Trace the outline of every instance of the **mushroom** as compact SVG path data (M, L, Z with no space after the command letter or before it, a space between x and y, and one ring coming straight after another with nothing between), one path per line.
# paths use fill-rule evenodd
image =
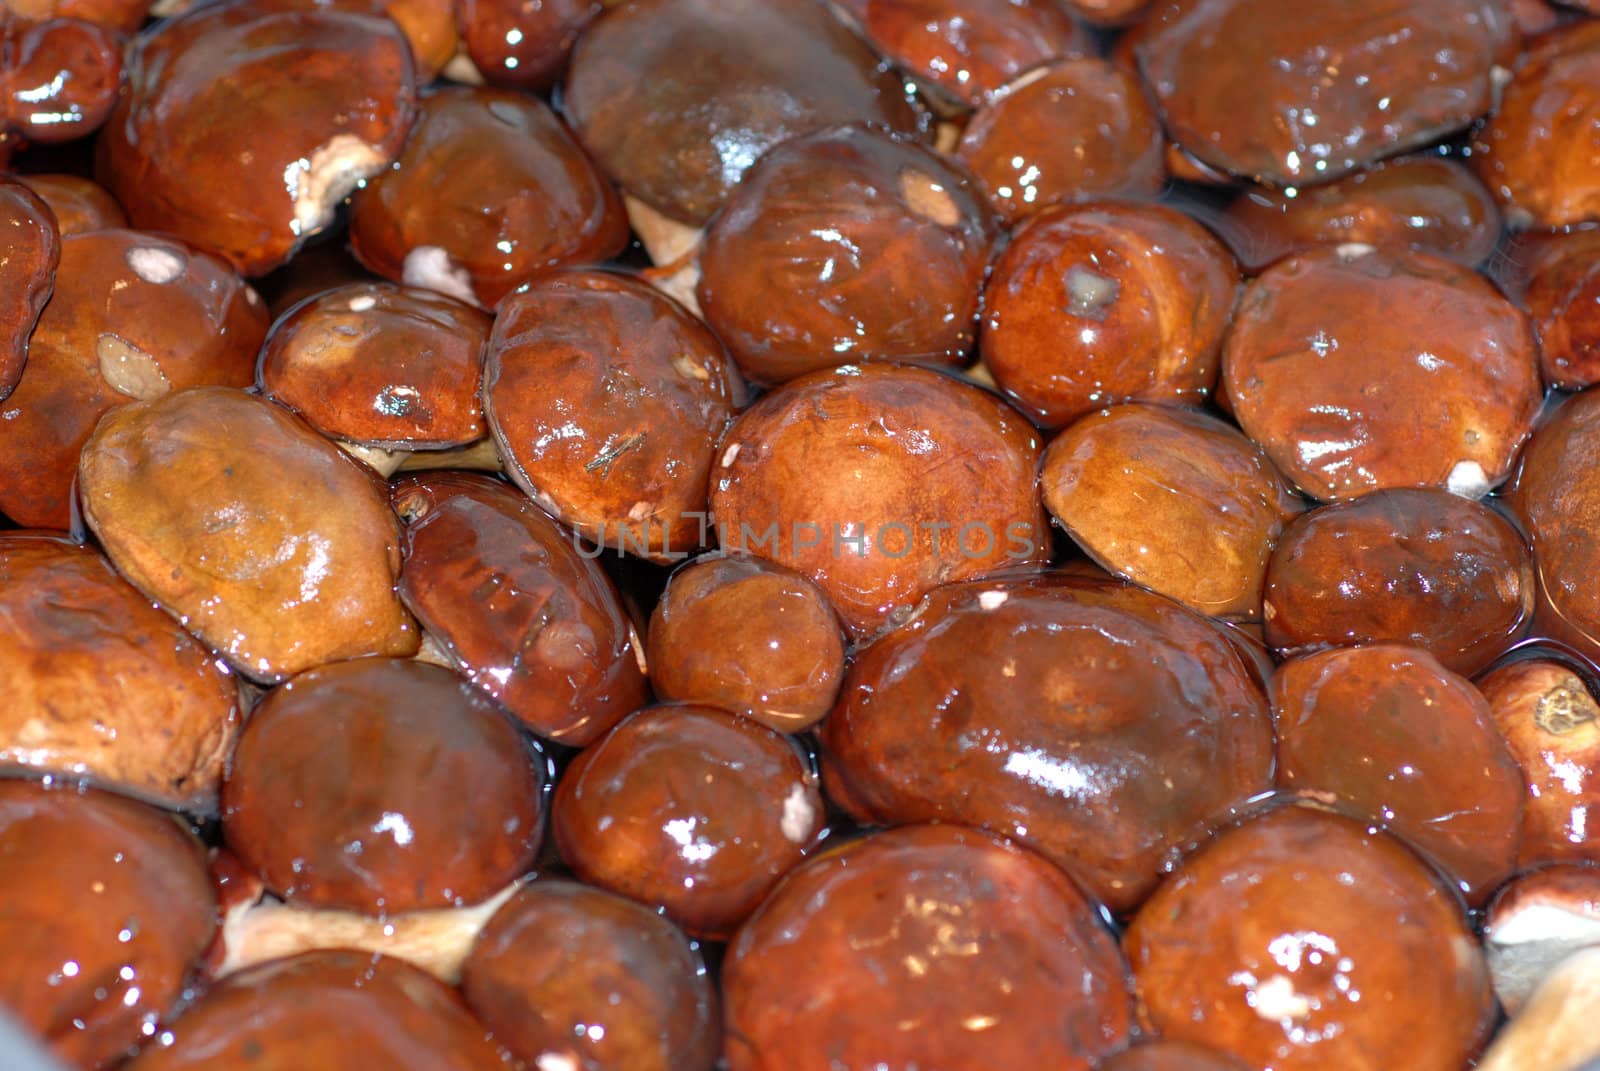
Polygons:
M1504 886L1491 904L1484 927L1484 945L1497 996L1510 1016L1518 1017L1538 989L1563 961L1587 948L1600 947L1600 866L1557 865L1530 871Z
M54 217L46 203L24 185L0 177L0 233L5 236L8 252L0 261L0 291L13 296L0 305L0 403L6 400L22 375L29 350L29 338L52 291L54 275L59 261L61 242Z
M1600 1058L1600 1032L1595 1029L1596 1016L1600 1014L1600 948L1590 948L1567 958L1546 978L1516 1017L1504 1028L1476 1066L1477 1071L1589 1071Z

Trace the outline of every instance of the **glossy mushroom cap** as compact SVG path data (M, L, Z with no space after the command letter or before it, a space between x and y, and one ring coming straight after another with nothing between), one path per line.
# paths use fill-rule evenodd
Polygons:
M718 996L695 944L661 916L628 900L575 882L547 880L533 883L514 895L485 927L464 964L461 987L467 1003L500 1042L531 1067L549 1065L641 1071L710 1071L720 1052Z
M552 833L564 859L581 879L659 909L693 935L723 940L759 905L781 877L801 861L820 838L824 826L823 803L815 776L796 743L750 720L712 709L685 704L650 707L630 717L578 756L561 778L552 807Z
M662 562L679 560L707 542L707 487L722 437L743 397L743 386L717 336L680 306L640 279L598 271L564 271L545 274L501 304L488 350L484 394L487 415L509 476L546 510L600 546Z
M338 204L359 182L388 166L399 154L416 107L416 84L410 47L396 23L387 19L328 10L303 10L297 0L228 0L199 7L141 36L130 53L127 85L98 145L97 175L140 229L168 232L228 259L245 275L259 275L284 263L304 239L332 224ZM241 157L253 161L247 169L236 166Z
M1141 909L1124 938L1144 1019L1164 1037L1214 1047L1255 1069L1375 1071L1403 1066L1418 1071L1461 1071L1494 1022L1494 1002L1481 952L1456 898L1400 843L1347 818L1300 807L1284 807L1228 831L1191 858Z
M45 202L55 217L62 238L98 230L126 228L128 222L122 208L106 190L91 180L74 174L31 174L18 179Z
M823 588L853 636L864 637L909 614L918 597L939 584L1045 558L1049 550L1035 483L1041 438L1023 416L986 391L919 367L870 364L814 373L769 393L743 413L729 430L712 477L711 506L723 550L759 556L800 572Z
M405 522L405 563L400 580L401 596L473 684L485 691L537 734L575 747L589 743L650 698L639 639L615 588L585 544L511 486L487 477L455 471L401 478L392 489L392 502Z
M596 161L624 190L671 219L694 225L705 223L761 155L779 143L841 123L868 122L906 133L918 129L921 121L898 79L881 67L874 53L824 6L810 0L633 0L608 11L582 34L573 54L563 97L563 111Z
M1228 639L1209 621L1163 598L1117 583L1050 575L1015 581L973 581L933 591L911 622L856 653L837 705L823 725L821 740L842 801L864 822L895 824L938 820L974 825L1017 839L1065 869L1115 910L1128 910L1145 898L1178 853L1270 785L1273 735L1264 695Z
M1453 263L1424 254L1345 246L1320 248L1280 261L1250 283L1236 312L1223 354L1223 385L1240 425L1305 492L1321 500L1352 498L1381 488L1434 485L1476 499L1505 480L1520 446L1530 433L1542 399L1535 342L1529 321L1483 277Z
M237 686L215 657L127 582L95 551L46 534L0 533L0 695L0 764L68 778L82 778L165 806L214 813L225 762L233 749L241 722Z
M653 687L660 698L713 706L748 717L781 732L798 732L817 724L834 704L845 669L845 646L840 622L822 590L799 574L759 558L730 555L701 557L673 574L655 607L648 633L648 655Z
M7 952L0 960L0 1004L71 1066L86 1069L114 1068L135 1045L155 1036L178 1001L216 926L216 908L199 841L172 817L147 806L104 793L18 780L0 780L0 858L5 859L5 881L0 893L0 938Z
M246 675L270 682L327 662L370 654L410 655L418 646L417 628L394 592L400 564L398 523L379 486L366 470L293 416L271 403L236 390L205 386L119 407L103 418L81 453L78 476L84 517L121 573Z
M869 835L809 862L786 880L736 936L722 973L727 1019L726 1054L730 1071L826 1071L838 1067L932 1067L977 1071L984 1068L1037 1066L1068 1071L1089 1071L1097 1058L1124 1045L1133 1023L1125 965L1093 904L1062 873L1036 855L978 832L951 826L916 826Z
M55 219L44 201L22 184L0 178L0 236L7 254L0 258L0 288L11 297L0 306L0 403L6 400L22 374L27 359L30 334L53 289L53 277L60 258L60 239Z
M223 795L223 833L231 849L285 900L379 914L470 904L486 898L529 869L543 833L543 773L538 753L527 745L503 710L455 674L437 666L409 660L359 658L302 674L269 693L252 715L233 757Z
M391 958L348 951L324 951L282 959L230 976L211 989L127 1066L127 1071L296 1071L327 1068L383 1067L395 1071L505 1071L504 1056L453 990L418 969Z

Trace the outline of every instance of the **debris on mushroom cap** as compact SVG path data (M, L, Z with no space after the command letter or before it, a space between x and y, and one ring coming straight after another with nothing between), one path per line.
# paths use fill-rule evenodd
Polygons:
M523 883L518 879L479 903L458 907L401 912L381 918L341 909L291 905L265 894L258 899L232 905L225 911L219 936L222 958L209 973L216 980L257 964L317 949L357 949L405 960L452 985L459 981L461 966L483 926Z
M1516 1016L1539 985L1567 958L1588 947L1600 947L1600 867L1565 865L1536 870L1517 878L1501 891L1490 908L1484 931L1485 949L1498 998L1509 1013Z
M1522 1009L1501 1032L1476 1066L1477 1071L1588 1071L1593 1060L1600 1059L1600 1030L1595 1029L1600 1013L1600 948L1589 948L1563 960L1530 997Z

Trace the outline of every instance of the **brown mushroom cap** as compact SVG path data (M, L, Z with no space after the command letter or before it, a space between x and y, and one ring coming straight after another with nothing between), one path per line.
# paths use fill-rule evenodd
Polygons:
M1046 506L1082 549L1105 568L1206 614L1253 619L1260 615L1262 586L1270 554L1285 524L1300 510L1299 500L1260 449L1230 425L1203 413L1156 405L1131 404L1098 411L1076 420L1051 443L1044 456L1040 479Z
M249 720L232 761L223 794L223 832L229 846L275 893L290 901L382 914L468 904L484 899L529 868L542 836L542 771L511 721L497 705L449 670L412 660L358 659L303 673L268 694Z
M105 189L87 178L71 174L32 174L18 179L43 200L54 215L62 238L98 230L126 228L128 222L122 208Z
M1461 1071L1494 1022L1494 1002L1481 953L1456 898L1400 843L1345 816L1286 806L1225 833L1190 859L1141 909L1124 938L1144 1016L1164 1038L1202 1043L1235 1056L1248 1066L1286 1071L1381 1071L1401 1067L1417 1071Z
M389 18L399 26L410 46L419 85L429 84L457 53L459 45L453 0L254 0L258 3L266 2L281 10L330 11Z
M1518 863L1523 868L1550 862L1600 861L1600 776L1600 707L1586 682L1566 663L1536 656L1495 669L1476 682L1529 786L1524 802Z
M153 1035L184 992L189 975L213 935L216 907L198 841L171 817L141 804L96 791L50 787L33 781L0 780L0 858L4 858L4 887L0 891L0 938L6 950L0 961L0 1003L74 1068L93 1069L115 1067L128 1050Z
M467 676L537 734L577 747L589 743L650 698L637 638L613 584L576 536L507 484L474 474L446 472L405 478L394 483L391 499L407 525L401 595L432 636L439 639Z
M994 230L992 217L971 174L917 143L861 126L846 126L790 140L768 152L735 189L708 228L700 259L699 306L747 376L761 383L780 383L814 370L867 361L900 360L939 365L963 365L975 341L980 298Z
M120 572L242 672L270 682L326 662L369 654L410 655L420 637L393 589L400 565L398 524L378 484L356 463L287 412L268 402L227 388L201 387L114 409L102 419L80 456L79 483L84 516Z
M257 379L262 393L296 411L328 437L386 448L439 449L470 444L486 434L478 399L484 351L492 319L482 311L427 289L358 283L338 287L305 301L277 322L260 353Z
M1055 203L1119 196L1134 198L1155 196L1165 186L1165 143L1158 117L1135 74L1105 60L1089 57L1062 61L1024 73L974 115L963 132L954 155L973 171L991 206L1011 224Z
M226 758L231 752L241 722L236 684L205 649L117 574L97 552L51 536L8 533L0 536L0 695L0 764L89 780L166 806L213 812Z
M1227 247L1204 227L1171 207L1108 202L1046 209L1020 228L997 260L984 294L983 359L998 385L1039 422L1056 428L1100 406L1133 400L1201 405L1216 383L1219 351L1234 303L1240 276Z
M1479 906L1515 869L1525 787L1520 769L1499 732L1487 703L1470 683L1445 669L1427 652L1394 644L1328 651L1288 661L1275 674L1270 691L1277 734L1279 784L1393 833L1439 864L1471 903Z
M1138 46L1139 61L1173 138L1201 160L1222 170L1277 185L1313 184L1356 170L1380 157L1425 144L1464 127L1490 109L1492 89L1491 71L1517 45L1513 23L1500 0L1420 0L1397 7L1386 0L1314 0L1288 5L1278 0L1163 0L1148 17L1155 27Z
M258 1069L384 1068L388 1071L505 1071L504 1057L454 991L418 969L391 958L349 951L324 951L282 959L230 976L210 990L127 1066L127 1071L251 1071Z
M1094 41L1055 0L841 0L838 6L852 16L870 44L938 96L959 108L977 108L989 102L1004 85L1028 68L1067 56L1094 56Z
M1265 696L1228 639L1209 621L1168 600L1121 584L1059 576L956 584L932 592L911 622L856 653L836 707L821 729L828 765L859 818L878 823L944 821L980 826L1029 846L1071 873L1116 911L1136 906L1172 864L1173 856L1271 785L1272 738Z
M1523 304L1532 317L1539 338L1541 371L1547 385L1568 390L1581 390L1600 381L1600 227L1541 236L1532 253L1523 294Z
M741 415L729 431L712 478L711 505L723 550L760 556L801 572L825 591L853 636L862 637L909 613L916 600L938 584L1044 558L1049 551L1044 518L1035 487L1040 436L1020 414L984 390L920 367L871 364L813 373L768 394Z
M558 265L602 262L628 243L629 230L620 200L552 110L539 100L517 91L451 86L425 96L415 124L395 165L372 178L353 198L350 219L352 249L372 271L392 280L433 287L489 307L541 270Z
M0 291L10 296L0 304L0 402L4 402L21 376L28 355L29 337L51 293L55 271L60 257L60 240L55 220L46 203L20 183L0 177L0 239L8 253L0 260Z
M204 5L139 37L130 54L127 84L98 147L97 174L139 228L167 232L228 258L245 275L259 275L283 263L306 237L327 227L339 202L361 180L388 166L399 154L415 109L416 88L410 49L396 22L335 11L304 11L269 0L230 0Z
M571 49L589 23L607 6L602 0L543 0L535 5L522 0L455 0L455 11L463 48L485 80L493 85L541 91L550 87L564 72Z
M565 271L546 274L501 304L488 350L484 392L485 410L510 476L545 509L599 545L661 561L676 560L706 542L707 486L720 442L744 391L721 343L707 327L646 282L609 272Z
M1240 425L1306 493L1323 500L1350 498L1385 487L1436 486L1476 499L1505 479L1521 444L1529 434L1542 399L1535 342L1528 319L1478 273L1433 256L1405 251L1380 252L1364 247L1321 247L1280 261L1248 286L1234 319L1223 353L1223 385Z
M1507 496L1529 536L1538 575L1539 601L1535 615L1535 631L1573 646L1592 659L1600 660L1600 586L1593 582L1600 572L1600 482L1590 477L1596 456L1600 456L1600 392L1588 391L1569 398L1545 418L1524 451L1514 483Z
M670 218L694 225L706 221L765 150L789 139L841 123L873 122L903 133L918 129L920 119L897 78L881 67L871 50L824 7L809 0L632 0L607 12L587 29L574 50L563 99L564 110L587 149L622 188Z
M0 9L0 31L7 39L7 60L0 68L0 142L14 130L25 142L44 144L63 142L90 135L105 123L116 101L123 71L122 43L118 34L106 26L77 18L48 18L38 22L11 13L9 0L6 9Z
M1501 201L1512 224L1556 227L1600 219L1600 24L1590 19L1553 31L1525 54L1512 81L1506 86L1497 111L1477 133L1472 160L1479 173Z
M1361 243L1381 248L1407 248L1448 258L1469 268L1482 263L1494 249L1502 229L1501 213L1488 189L1463 162L1429 154L1379 162L1331 183L1291 191L1256 188L1241 192L1217 221L1218 231L1230 244L1246 268L1255 272L1285 255L1321 244Z
M137 31L145 19L151 6L151 0L7 0L8 6L14 13L25 19L41 21L53 18L72 18L96 23L129 35Z
M819 840L824 827L823 802L816 779L799 747L787 738L752 721L710 708L684 704L650 707L629 717L576 758L560 780L551 809L552 834L564 860L582 880L657 908L695 935L724 941Z
M729 555L700 557L672 575L655 608L648 632L648 657L654 688L660 698L708 705L746 716L780 732L799 732L819 722L835 702L844 672L845 646L839 619L821 588L795 572L758 558Z
M65 530L71 525L73 484L81 450L102 415L119 405L158 398L172 391L205 385L249 387L257 352L269 326L264 303L226 262L170 239L123 230L101 230L63 240L53 295L33 332L28 366L7 406L6 450L0 453L0 509L21 525Z
M732 946L722 974L727 1017L726 1054L730 1071L826 1071L838 1067L1050 1068L1054 1071L1088 1071L1099 1057L1126 1044L1133 1018L1124 963L1093 905L1061 872L1031 853L971 830L947 826L918 826L873 834L805 864L784 882L740 932Z
M1100 1065L1100 1071L1244 1071L1244 1066L1231 1057L1188 1042L1161 1040L1151 1040L1128 1048Z
M462 990L468 1005L500 1041L531 1068L541 1061L554 1066L624 1068L630 1071L710 1071L720 1050L717 991L706 972L698 950L674 925L640 905L594 888L567 881L539 881L522 889L488 922L463 967Z
M1483 669L1525 634L1533 613L1536 587L1532 557L1518 528L1488 505L1432 488L1392 488L1314 509L1291 522L1281 535L1267 569L1264 612L1265 640L1283 656L1329 647L1391 642L1423 648L1454 672L1471 675Z

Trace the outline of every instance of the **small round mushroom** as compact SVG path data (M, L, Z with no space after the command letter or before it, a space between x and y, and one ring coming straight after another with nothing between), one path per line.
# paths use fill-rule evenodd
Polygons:
M250 718L234 755L223 791L223 832L230 849L284 900L379 914L464 905L484 900L530 867L542 834L543 775L539 753L526 744L502 709L449 670L409 659L357 659L303 673L269 693Z
M1565 959L1586 948L1600 947L1600 866L1557 865L1529 871L1504 886L1489 907L1484 927L1484 945L1497 996L1510 1016L1517 1016L1542 983Z
M117 574L98 552L51 535L0 533L0 695L0 765L91 781L169 807L214 813L225 760L231 754L241 721L237 686L210 653Z
M330 226L340 203L359 183L386 168L398 157L416 108L416 83L410 47L397 24L389 19L330 10L297 10L297 1L227 0L200 6L141 35L130 52L127 83L98 146L97 176L141 230L170 232L189 243L226 257L245 275L260 275L284 263L306 238Z
M488 348L483 397L486 414L510 477L549 512L598 545L662 562L678 560L706 543L707 487L720 440L743 397L743 387L721 343L707 327L645 282L618 274L593 271L548 272L501 303Z
M1080 547L1106 569L1209 615L1239 619L1259 618L1268 560L1285 524L1299 512L1301 502L1261 450L1230 425L1204 413L1150 404L1129 404L1093 412L1070 425L1047 448L1040 473L1045 506Z
M768 152L742 181L707 230L700 259L699 306L749 379L773 385L819 369L870 361L898 360L937 365L964 365L975 340L980 299L994 232L993 220L971 174L919 144L862 126L847 126L791 140Z
M990 102L1003 86L1027 69L1061 58L1095 55L1094 41L1055 0L839 0L838 7L849 14L872 46L913 77L937 99L955 109L977 109Z
M648 657L654 688L659 698L713 706L750 718L780 732L800 732L818 723L834 705L845 669L845 646L840 622L824 592L812 582L786 568L755 557L708 554L672 574L652 616L648 633Z
M126 228L127 221L121 207L105 189L89 179L74 174L32 174L18 179L43 200L54 215L62 238L98 230Z
M1530 433L1542 400L1536 346L1529 321L1480 274L1428 254L1343 246L1322 247L1284 259L1255 279L1242 298L1223 350L1223 385L1239 424L1306 493L1321 500L1347 499L1385 487L1434 486L1477 499L1504 480L1521 445Z
M866 122L905 132L918 130L922 121L899 81L880 65L876 56L823 5L803 0L635 0L609 9L582 34L574 50L563 96L563 110L587 149L618 185L670 219L699 226L715 212L758 157L779 143L841 123Z
M1391 832L1437 863L1474 906L1481 905L1515 869L1526 792L1520 768L1500 734L1488 704L1476 689L1421 650L1393 644L1322 652L1284 662L1272 680L1270 692L1278 743L1278 784Z
M485 347L492 319L477 309L429 290L382 283L338 286L302 303L276 322L260 353L256 383L263 394L299 413L309 424L332 439L395 451L439 450L470 445L487 434L478 398Z
M185 992L189 976L213 936L216 906L197 839L171 817L145 805L96 791L17 780L0 780L0 859L4 859L4 882L0 892L0 1005L48 1045L65 1064L90 1071L115 1067L136 1044L156 1035Z
M1014 225L1035 212L1058 203L1106 197L1150 198L1165 186L1164 140L1159 120L1135 74L1105 60L1089 57L1065 60L1025 72L975 114L962 133L954 155L973 172L993 209L1007 222Z
M1031 1067L1084 1071L1127 1042L1133 1018L1125 965L1093 904L1063 874L1032 853L972 830L948 826L917 826L868 835L803 865L767 900L731 945L722 976L727 1019L726 1054L729 1071L824 1071L844 1067L938 1067L955 1071Z
M1557 227L1600 219L1600 24L1589 18L1548 34L1524 55L1514 77L1505 88L1497 111L1478 132L1474 142L1473 163L1504 206L1513 226Z
M271 403L236 390L203 386L116 408L103 417L82 451L78 476L84 518L122 574L247 676L271 683L325 662L371 654L407 656L416 650L419 632L394 591L400 564L398 524L381 488L359 465L290 414Z
M538 91L550 88L565 71L571 49L589 23L608 5L602 0L541 0L533 5L524 0L455 0L455 11L463 48L483 77L491 85Z
M1057 428L1096 408L1122 401L1136 400L1200 405L1216 384L1219 350L1233 309L1240 276L1231 255L1221 241L1195 221L1170 207L1107 202L1080 206L1062 206L1039 213L1019 229L996 263L985 292L982 358L999 386L1041 424Z
M1257 271L1284 256L1322 244L1364 244L1382 248L1400 248L1435 254L1472 268L1482 263L1494 249L1502 229L1501 213L1491 193L1464 163L1432 153L1383 161L1328 184L1290 190L1255 188L1240 192L1215 224L1248 270Z
M1314 509L1291 522L1280 537L1266 572L1263 637L1282 657L1330 647L1394 642L1425 649L1453 672L1477 674L1524 636L1532 618L1536 589L1533 562L1524 537L1510 521L1488 505L1434 488L1392 488Z
M65 530L72 524L73 488L80 452L101 416L119 405L156 399L170 392L203 385L246 387L252 383L255 358L268 328L267 308L228 263L164 237L123 230L100 230L63 240L53 295L32 334L29 363L7 406L6 450L0 453L0 509L21 525Z
M800 572L823 588L854 638L865 637L908 615L917 599L938 584L1042 560L1049 552L1045 523L1035 486L1041 439L1023 416L986 391L921 367L869 364L813 373L770 393L746 410L729 430L712 477L711 506L723 550L756 555Z
M559 265L597 263L621 251L629 238L627 220L615 193L552 110L536 98L518 92L487 88L445 87L426 95L405 147L393 166L370 179L353 198L350 219L352 249L363 264L384 278L433 289L489 307L542 270Z
M1162 0L1146 19L1153 25L1136 49L1144 74L1174 140L1199 159L1224 171L1274 185L1295 186L1329 180L1467 126L1491 108L1494 65L1508 61L1517 44L1513 22L1501 0L1418 0L1398 7L1387 0L1312 0L1300 5L1274 0Z
M1165 1038L1211 1046L1253 1067L1298 1071L1374 1071L1402 1067L1417 1071L1461 1071L1493 1026L1495 1007L1484 960L1457 900L1418 859L1393 839L1342 816L1290 805L1222 834L1188 861L1141 909L1123 938L1146 1021Z
M395 959L352 950L314 952L268 963L230 976L209 990L126 1066L126 1071L256 1071L261 1068L290 1069L380 1067L392 1071L505 1071L505 1060L483 1026L468 1012L457 993L422 971Z
M496 699L534 732L567 745L584 746L650 699L640 642L615 588L581 539L507 484L475 473L441 472L402 478L392 488L391 499L406 524L405 562L400 581L402 597L470 681Z
M59 261L61 244L56 222L46 203L23 184L0 177L0 238L7 252L0 260L0 291L10 296L0 304L0 403L5 401L21 377L28 354L29 338L52 291L54 275Z
M552 834L563 858L580 879L660 910L694 936L725 941L776 885L819 842L824 830L823 802L814 773L795 742L750 720L710 708L684 704L649 707L631 716L576 757L559 782L551 812Z
M1178 854L1271 785L1273 743L1265 695L1233 645L1211 622L1165 598L1111 581L1049 575L1029 579L956 583L931 593L911 622L857 651L834 710L821 726L830 794L866 825L940 821L977 826L1017 839L1071 873L1115 911L1132 909L1149 893Z
M1570 645L1593 660L1600 661L1600 586L1592 582L1600 573L1600 544L1589 535L1600 521L1600 482L1590 477L1596 456L1600 456L1600 392L1587 391L1564 400L1542 422L1525 449L1508 498L1529 537L1534 554L1539 590L1534 632Z
M26 143L52 144L89 136L106 123L116 101L123 72L123 50L117 32L103 25L78 18L52 17L38 22L11 12L9 1L6 9L0 9L0 35L6 39L6 62L0 66L0 167L4 164L5 142L12 136Z
M717 993L695 944L659 915L626 899L575 882L550 880L536 882L519 891L487 924L464 964L461 987L467 1003L500 1042L531 1069L614 1069L630 1071L710 1071L720 1052Z
M1564 661L1535 656L1509 663L1486 674L1476 683L1527 782L1518 861L1522 868L1552 862L1600 861L1600 802L1600 708L1587 682Z

